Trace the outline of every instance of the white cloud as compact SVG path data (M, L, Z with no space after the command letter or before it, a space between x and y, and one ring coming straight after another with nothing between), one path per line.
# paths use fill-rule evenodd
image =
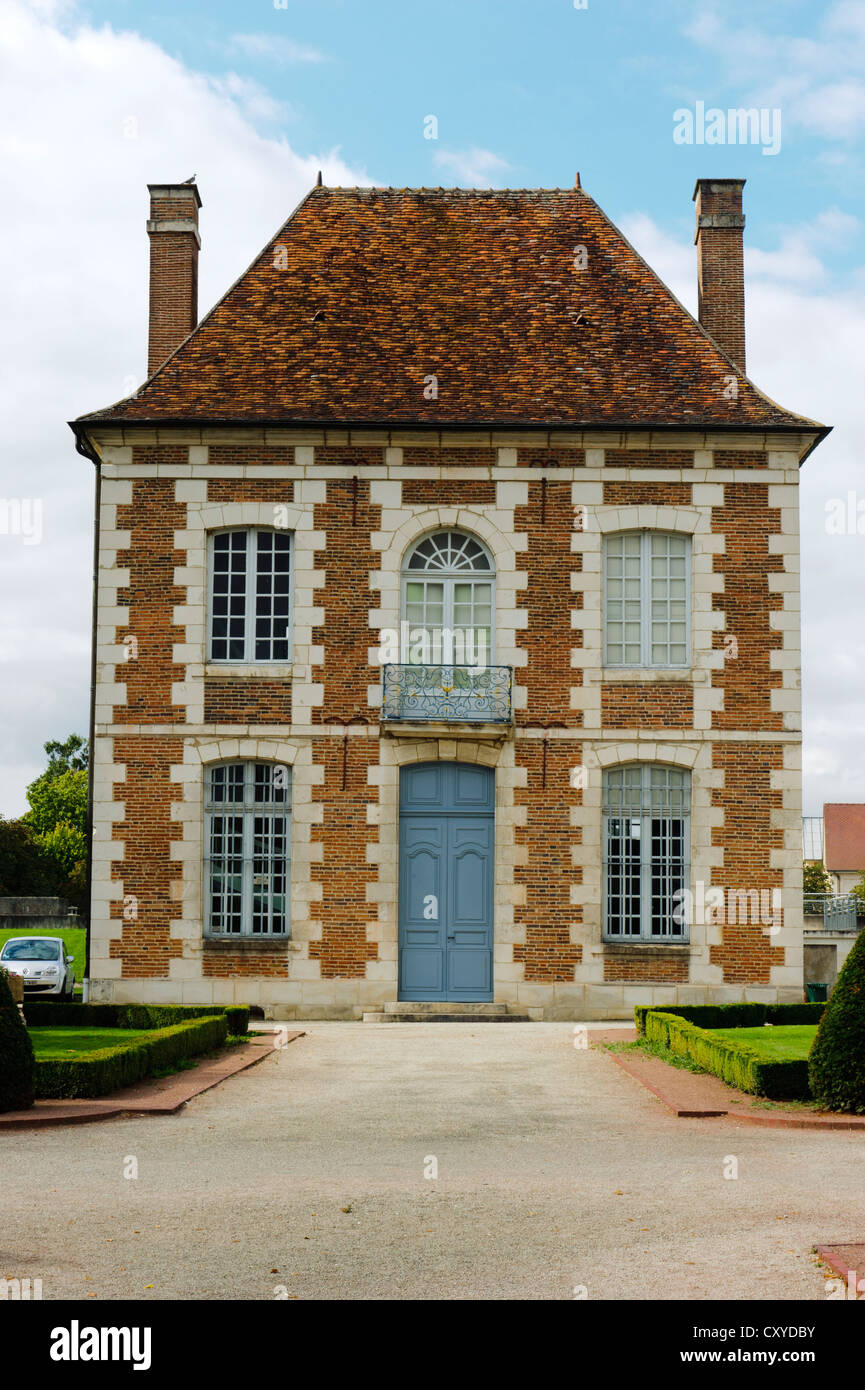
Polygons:
M784 122L798 125L826 139L844 143L853 140L865 126L865 3L861 0L841 0L823 13L816 38L803 39L784 34L764 32L752 25L739 24L727 15L723 20L713 8L703 10L686 26L685 33L703 48L717 54L726 65L728 81L747 92L746 104L782 108Z
M282 36L277 36L266 33L239 33L231 36L227 45L228 52L240 52L247 57L265 59L282 64L315 63L326 61L326 55L311 47Z
M865 340L865 267L837 288L817 251L849 237L858 223L830 208L806 225L782 229L779 246L773 250L751 247L746 252L746 329L749 376L768 396L793 411L833 426L833 431L805 463L801 475L801 521L805 723L804 755L806 810L818 814L824 801L865 801L865 623L861 617L865 584L865 535L831 535L826 531L827 503L853 493L865 503L862 462L865 452L865 416L862 411L862 345ZM692 313L696 313L696 263L693 245L675 240L644 215L623 218L622 231Z
M215 80L191 70L139 34L86 25L69 3L4 1L0 45L0 149L7 214L0 222L0 261L8 268L0 284L0 406L4 421L0 498L42 498L44 538L39 545L25 545L23 537L0 534L0 654L0 815L24 811L24 785L42 769L44 740L88 729L93 466L77 454L66 420L117 400L145 377L148 293L147 182L197 177L202 197L201 314L226 290L313 185L319 168L332 184L371 183L365 171L349 168L333 151L301 155L278 133L263 135L256 123L277 117L266 90L232 74Z
M443 150L434 152L433 161L438 167L446 169L456 177L458 183L469 187L486 188L494 186L494 176L511 167L508 162L493 152L476 147L460 151Z

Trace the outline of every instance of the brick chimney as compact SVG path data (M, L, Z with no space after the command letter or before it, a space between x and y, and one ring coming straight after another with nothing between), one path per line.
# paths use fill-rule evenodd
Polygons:
M698 179L693 196L696 206L696 235L698 274L698 321L744 374L746 368L744 314L743 234L745 219L742 210L742 191L745 179Z
M201 201L196 184L191 181L183 184L149 184L150 212L147 228L150 241L150 268L148 378L196 327L198 316L198 255L200 247L198 216Z

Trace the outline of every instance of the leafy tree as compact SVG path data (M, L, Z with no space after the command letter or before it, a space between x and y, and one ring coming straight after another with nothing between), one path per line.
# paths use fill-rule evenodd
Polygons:
M88 778L86 770L69 769L52 773L50 769L26 788L30 810L24 817L37 834L44 836L62 825L76 828L82 836L86 833Z
M56 868L59 875L64 879L72 875L79 863L86 860L86 836L84 832L66 822L61 822L52 829L39 836L39 842L43 852Z
M803 890L805 894L817 894L832 893L833 889L832 880L822 863L805 863L803 869Z
M827 1110L859 1114L865 1113L865 931L861 931L845 962L821 1020L809 1058L809 1079L812 1092L819 1105Z
M86 912L86 839L88 784L87 762L88 744L81 736L73 734L63 741L50 740L44 746L48 759L48 768L26 789L30 809L18 821L0 822L0 893L11 895L57 895Z
M63 742L49 740L43 747L49 758L49 765L45 776L56 776L67 771L88 771L89 747L87 740L76 734L72 734Z
M6 820L0 817L0 896L52 896L58 891L56 865L47 855L31 826L22 820Z

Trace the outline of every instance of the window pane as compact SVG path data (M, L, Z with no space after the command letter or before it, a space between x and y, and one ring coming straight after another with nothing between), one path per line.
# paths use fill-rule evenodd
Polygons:
M232 763L211 768L207 780L207 804L209 827L206 854L208 881L208 929L217 934L247 935L280 934L287 933L289 868L288 854L289 772L283 765Z
M247 533L243 531L217 533L213 539L213 561L210 660L242 660L244 655L247 560Z
M285 661L288 657L289 638L288 589L288 574L290 562L290 536L286 533L261 530L256 533L257 560L255 608L256 613L254 655L256 661Z

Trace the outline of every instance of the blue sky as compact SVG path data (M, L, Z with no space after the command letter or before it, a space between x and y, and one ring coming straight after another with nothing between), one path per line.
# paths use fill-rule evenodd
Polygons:
M827 800L865 801L865 626L860 619L865 580L865 417L861 408L865 333L865 161L865 0L746 0L589 0L582 10L570 0L434 0L288 0L283 9L270 1L4 0L0 33L0 165L10 215L0 220L0 262L16 269L0 283L0 406L4 421L0 494L41 508L40 536L0 535L0 815L25 810L24 789L44 765L43 743L88 727L93 468L75 453L66 421L129 394L144 378L147 325L147 183L197 176L202 198L199 313L205 313L270 239L323 170L330 184L570 187L577 170L590 193L692 313L696 311L693 186L698 176L744 177L748 375L782 405L835 427L803 471L801 504L805 720L805 804L812 814ZM754 107L782 113L780 150L764 155L762 144L674 142L677 111L694 111ZM863 533L832 534L825 516L852 492L862 503ZM437 139L423 138L429 116L438 122Z
M865 38L862 5L810 5L801 0L732 0L717 8L672 0L588 0L586 9L576 9L572 0L435 0L435 4L396 0L288 0L285 8L220 0L201 6L174 0L145 5L138 0L111 0L83 8L92 18L147 35L190 67L219 77L230 70L259 84L281 108L258 117L267 133L282 132L298 151L337 150L349 166L366 168L373 181L399 186L469 183L472 163L435 163L437 155L478 150L503 162L486 166L490 183L503 186L568 187L579 168L584 186L614 219L638 206L673 234L691 230L690 195L697 176L746 177L748 223L769 246L811 201L856 215L863 199L862 112L854 89L862 74L849 40ZM782 148L774 157L755 145L673 145L673 112L702 101L706 108L754 107L781 110ZM431 113L438 118L438 140L423 138L423 118ZM854 248L848 244L834 259L838 272L854 263Z

